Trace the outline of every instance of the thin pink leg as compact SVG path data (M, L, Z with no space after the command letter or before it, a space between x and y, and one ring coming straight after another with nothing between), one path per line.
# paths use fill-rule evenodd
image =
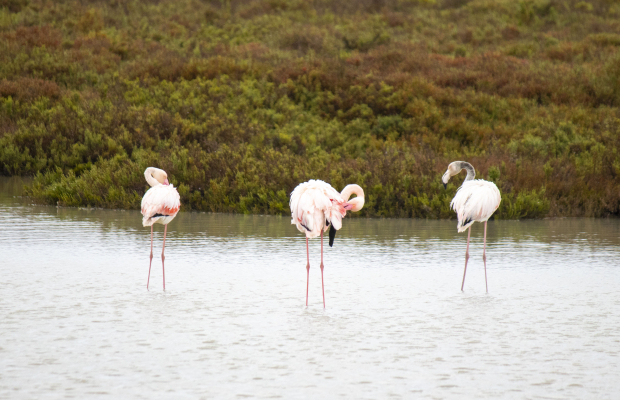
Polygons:
M147 281L147 290L149 289L149 285L151 268L153 256L153 227L151 224L151 249L150 254L149 271Z
M484 239L483 256L485 275L485 282L486 292L488 293L487 273L486 270L486 241L487 225L487 221L485 221L484 226Z
M306 302L306 306L308 306L308 298L309 280L309 271L310 267L309 258L309 252L308 237L306 237L307 256L307 268L306 266L307 272L307 289Z
M321 229L321 262L320 266L322 278L322 291L323 295L324 309L325 307L325 298L324 291L323 272L324 267L323 260L323 232Z
M468 229L468 235L466 252L465 257L465 264L463 280L461 289L463 292L465 278L466 274L467 265L469 257L469 246L471 230L471 225Z
M163 283L163 289L165 292L165 270L164 265L165 255L164 257L165 244L167 229L167 225L165 225L162 252L161 259L162 257L162 263Z

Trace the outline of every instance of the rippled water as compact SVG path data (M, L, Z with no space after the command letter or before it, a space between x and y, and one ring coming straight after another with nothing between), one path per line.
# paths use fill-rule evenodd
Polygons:
M334 247L325 250L325 287L327 310L322 307L319 261L320 240L311 240L310 305L305 308L305 241L285 217L182 213L170 224L166 250L166 293L161 289L161 226L157 227L150 292L146 290L150 231L142 226L138 211L70 209L29 205L27 200L17 197L23 181L0 178L0 294L0 398L188 398L414 398L617 399L620 392L620 266L620 220L572 219L489 222L488 253L489 295L484 292L481 224L474 225L465 293L460 292L466 236L456 233L456 221L439 221L356 218L345 220Z

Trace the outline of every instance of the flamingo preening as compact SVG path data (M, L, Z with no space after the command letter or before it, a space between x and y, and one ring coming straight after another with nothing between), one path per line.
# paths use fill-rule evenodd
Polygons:
M456 161L451 163L442 178L442 181L445 187L452 176L457 175L461 170L466 169L467 175L463 183L452 200L450 206L457 214L458 223L457 228L459 233L468 230L467 246L465 257L465 266L463 280L461 290L463 290L468 259L469 259L469 245L471 230L471 225L475 222L484 222L484 239L483 256L485 275L485 283L487 294L488 290L486 267L486 243L487 221L500 205L501 197L499 190L495 184L491 182L479 179L474 179L475 175L474 167L469 163L461 161Z
M306 306L308 305L309 272L310 266L308 240L321 235L321 262L320 266L322 277L323 302L325 308L325 300L323 278L323 233L329 229L329 246L333 246L336 233L342 226L342 220L348 210L355 212L361 210L364 204L364 190L356 184L347 185L340 194L329 184L320 180L311 180L297 186L291 194L290 205L292 216L291 223L297 226L298 230L306 235L307 261L307 283ZM354 193L357 197L349 200Z
M141 203L141 210L143 217L143 226L151 226L151 247L149 267L149 272L147 280L147 291L149 286L151 266L153 255L153 225L157 223L165 225L162 252L161 256L162 260L163 286L165 292L165 275L164 262L165 258L164 253L167 228L167 224L174 219L180 208L180 197L177 191L168 181L166 172L158 168L150 167L145 170L144 174L147 182L152 187L145 193Z

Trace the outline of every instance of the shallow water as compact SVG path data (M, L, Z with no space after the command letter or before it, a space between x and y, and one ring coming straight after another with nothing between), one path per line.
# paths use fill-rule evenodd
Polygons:
M323 310L320 279L320 240L311 240L310 305L305 308L305 241L285 217L182 213L170 224L166 245L166 292L162 292L161 245L163 227L157 225L150 292L146 290L150 231L142 226L139 211L71 209L29 205L27 199L15 197L24 182L3 177L0 181L0 277L0 398L171 398L389 398L453 399L474 398L615 399L620 391L620 290L620 220L576 219L489 222L487 250L489 293L485 295L482 256L482 224L474 225L465 292L460 292L466 236L456 233L456 221L346 218L333 248L325 249L325 290L327 309Z

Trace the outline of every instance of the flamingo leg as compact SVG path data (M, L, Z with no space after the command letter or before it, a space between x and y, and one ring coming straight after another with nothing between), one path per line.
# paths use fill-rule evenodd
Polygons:
M308 238L306 235L307 258L307 268L306 266L307 272L307 284L306 303L306 308L308 305L308 298L309 280L309 271L310 267L309 258L309 251Z
M153 227L151 224L151 249L150 254L149 271L147 281L147 291L149 288L150 274L153 256Z
M471 225L468 229L468 235L466 252L465 257L465 265L463 279L462 284L461 291L463 291L466 273L467 265L469 257L469 248L471 229Z
M486 292L488 293L487 273L486 270L486 241L487 225L487 221L485 221L484 226L484 237L483 256L484 265L485 277L485 282Z
M164 265L165 255L164 257L165 244L167 229L167 225L165 225L162 252L161 259L162 257L162 263L163 283L163 289L165 292L165 270Z
M321 262L320 266L322 278L322 289L323 297L324 309L325 307L325 298L324 291L323 272L324 267L323 260L323 230L321 230Z

